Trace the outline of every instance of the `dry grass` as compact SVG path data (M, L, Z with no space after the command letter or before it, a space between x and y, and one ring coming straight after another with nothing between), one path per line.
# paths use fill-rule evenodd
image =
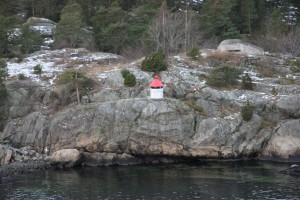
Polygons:
M246 58L246 56L245 54L237 53L228 52L216 51L212 51L214 52L210 52L207 56L207 58L211 63L214 62L213 65L216 66L217 66L225 62L236 66L239 66L243 64Z
M61 58L54 58L54 65L61 65L65 64L70 63L71 59L68 57L65 57Z
M95 77L97 74L102 73L118 70L128 67L128 63L122 63L107 65L102 65L95 62L93 62L87 67L82 68L82 72L83 70L87 75L87 76L91 77Z
M211 52L210 52L207 57L209 58L222 60L226 60L230 58L233 54L229 52L215 51Z
M275 67L279 64L276 64L274 60L270 58L263 58L265 59L261 59L258 63L257 61L256 68L256 70L258 73L260 77L277 78L279 76L283 77L284 76L287 74L282 71L281 72L279 67Z
M273 120L265 119L263 120L262 121L260 129L261 128L262 129L271 128L277 125L278 122Z

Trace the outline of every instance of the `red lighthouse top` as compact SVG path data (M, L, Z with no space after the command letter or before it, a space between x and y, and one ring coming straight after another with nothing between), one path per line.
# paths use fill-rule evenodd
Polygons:
M153 79L152 84L151 82L149 86L152 88L160 88L164 86L164 84L159 81L158 76L155 76L154 81Z

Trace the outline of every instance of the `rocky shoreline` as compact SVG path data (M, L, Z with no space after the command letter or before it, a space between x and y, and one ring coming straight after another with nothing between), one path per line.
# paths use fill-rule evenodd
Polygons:
M212 161L236 161L247 160L245 159L200 159L190 158L150 156L136 157L128 154L104 153L97 152L95 153L81 152L76 149L64 149L56 151L49 156L45 154L39 154L29 147L24 147L19 150L8 145L0 145L0 154L3 155L5 151L12 152L11 156L7 163L0 165L0 181L15 175L23 173L31 173L39 170L56 169L62 169L78 167L89 167L112 166L122 166L146 164L172 163L181 162L186 162L195 160ZM297 177L300 177L299 165L294 164L289 168L277 172L284 174ZM2 162L5 157L0 157L0 162ZM252 158L259 161L259 158ZM261 160L262 162L267 160Z
M12 147L9 145L1 145L0 143L0 179L3 178L16 174L34 172L38 170L47 169L51 167L49 163L45 162L45 157L48 155L44 154L41 154L37 152L29 146L24 147L19 149Z
M29 161L25 163L19 163L17 162L6 165L1 166L0 169L0 180L11 176L16 174L27 173L35 172L39 170L51 169L50 168L52 167L50 165L43 161Z
M126 154L106 153L99 153L99 152L91 154L91 153L79 151L76 149L64 149L53 152L49 157L47 153L41 154L32 149L30 146L23 147L19 149L6 144L7 145L0 145L0 180L4 179L16 174L24 173L28 173L35 172L39 170L54 169L63 169L75 167L85 167L114 166L118 165L122 166L143 164L172 163L187 160L182 158L154 157L151 156L147 157L137 157Z
M1 145L0 143L0 166L3 165L10 163L18 162L19 163L23 163L29 161L38 161L45 160L43 159L47 156L47 152L41 153L39 153L31 147L30 146L26 146L19 149L6 144L7 145Z

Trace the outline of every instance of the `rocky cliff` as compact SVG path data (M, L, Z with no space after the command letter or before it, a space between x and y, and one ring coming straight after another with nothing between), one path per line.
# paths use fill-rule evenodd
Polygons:
M148 157L182 158L239 159L257 158L262 159L288 161L300 161L300 88L298 83L287 85L274 83L279 78L269 79L262 79L256 82L254 91L235 89L217 89L209 87L199 77L208 73L210 69L209 65L202 65L175 57L170 61L174 64L166 71L160 74L161 78L165 83L165 98L161 100L152 100L148 98L148 84L152 80L151 74L140 71L134 63L126 66L137 77L137 86L133 88L124 87L120 70L108 72L100 81L100 86L96 89L86 93L87 101L78 106L72 101L72 90L66 86L41 87L30 82L11 82L7 84L10 96L7 106L9 111L4 129L0 134L0 141L18 148L29 146L37 152L42 153L45 148L50 149L49 155L63 149L77 149L84 156L85 164L96 165L109 157L110 161L104 163L122 164L124 159L128 159L133 163L141 163ZM246 101L250 101L254 108L254 115L250 121L244 121L240 112ZM12 152L5 152L3 162L7 162L7 155ZM275 84L278 94L271 94Z

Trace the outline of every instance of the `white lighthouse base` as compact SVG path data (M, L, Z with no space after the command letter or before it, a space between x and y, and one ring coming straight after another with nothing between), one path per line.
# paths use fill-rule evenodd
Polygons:
M150 88L150 99L163 99L163 88Z

